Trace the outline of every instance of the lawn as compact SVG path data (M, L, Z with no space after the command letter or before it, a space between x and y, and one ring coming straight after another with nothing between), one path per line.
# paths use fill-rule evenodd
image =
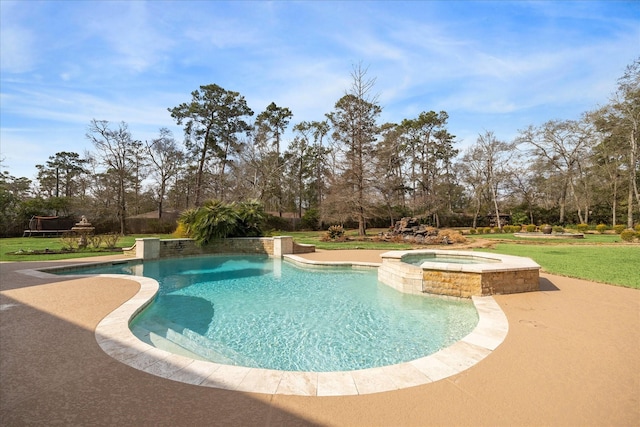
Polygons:
M0 238L0 261L28 261L59 260L106 255L110 252L105 252L105 248L95 249L87 249L84 251L71 253L57 254L30 254L31 251L41 251L47 249L53 251L57 251L63 248L63 244L61 239L57 237L22 237L18 238ZM116 245L118 247L130 247L135 243L135 239L141 237L151 237L170 238L172 235L129 235L120 237ZM12 254L21 250L24 254ZM119 252L112 252L116 254Z
M542 244L546 245L553 244L589 245L598 244L606 244L619 243L623 242L619 234L585 234L583 239L551 238L529 238L517 236L513 234L485 234L467 235L466 237L471 240L476 239L501 240L534 244Z
M492 249L479 249L480 251L527 257L531 258L541 266L543 270L549 273L634 288L640 288L640 244L601 245L567 244L565 240L564 244L548 244L497 243Z

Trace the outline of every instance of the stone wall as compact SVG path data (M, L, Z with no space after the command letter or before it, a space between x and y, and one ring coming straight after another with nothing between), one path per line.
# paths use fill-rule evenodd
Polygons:
M280 236L271 238L231 238L219 240L204 246L198 246L194 240L182 238L178 239L166 239L148 238L136 239L136 243L133 247L124 250L125 255L146 259L170 258L174 257L229 253L242 254L266 254L272 256L280 256L285 253L306 253L315 252L315 245L302 245L294 243L291 237Z
M264 254L273 255L273 239L269 238L233 238L231 239L223 239L204 246L198 246L192 239L174 239L160 240L160 247L159 258L168 258L184 256L229 253L254 254Z
M462 272L427 270L423 274L423 292L435 294L466 298L473 296L479 296L539 291L539 271L533 270L521 270L486 272Z
M402 292L415 294L424 293L451 297L466 298L474 296L480 296L526 292L539 290L539 272L540 266L528 258L497 254L485 255L471 252L432 250L392 251L382 254L383 263L378 270L378 280ZM486 258L486 262L482 262L469 264L428 262L428 258L419 266L403 262L404 255L422 255L428 256L461 257L480 259Z
M457 272L426 270L423 273L423 292L434 294L465 298L469 298L472 296L486 295L482 292L482 273Z
M482 295L505 294L535 291L539 290L539 270L529 269L531 270L519 270L495 272L487 272L482 275Z

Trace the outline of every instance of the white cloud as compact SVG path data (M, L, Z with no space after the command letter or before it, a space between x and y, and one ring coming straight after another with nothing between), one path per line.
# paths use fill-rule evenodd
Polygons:
M34 53L35 38L32 31L18 26L14 26L7 23L3 20L3 24L0 28L0 33L1 71L7 73L24 73L32 70L36 61L36 57Z

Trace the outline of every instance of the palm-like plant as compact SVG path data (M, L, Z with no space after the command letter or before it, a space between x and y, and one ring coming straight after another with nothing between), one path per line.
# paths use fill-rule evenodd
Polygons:
M179 219L179 223L183 226L186 235L191 235L198 211L197 209L188 209L181 214Z
M261 236L262 234L261 226L266 217L263 207L259 202L255 200L243 202L236 205L236 210L239 221L237 230L238 236L251 237Z
M186 211L180 216L180 221L188 235L201 245L205 245L215 239L230 237L256 237L262 235L261 226L266 216L260 202L254 201L227 204L218 200L209 200L202 207Z

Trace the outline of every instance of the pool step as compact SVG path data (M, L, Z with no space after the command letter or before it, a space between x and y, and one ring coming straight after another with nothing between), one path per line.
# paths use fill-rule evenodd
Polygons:
M133 333L143 341L158 348L174 353L222 364L252 367L258 366L256 362L251 359L239 354L234 350L219 343L214 342L208 338L187 328L183 328L176 324L169 322L165 325L152 321L145 321L144 324L137 324L131 328Z

